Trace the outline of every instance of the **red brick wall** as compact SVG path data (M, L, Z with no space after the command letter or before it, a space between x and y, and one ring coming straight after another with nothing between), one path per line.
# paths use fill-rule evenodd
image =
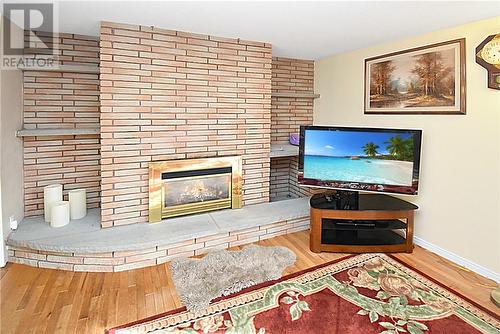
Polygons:
M312 124L313 120L313 98L308 98L272 97L271 124L271 143L288 143L290 133L298 133L300 125L305 125ZM313 93L314 89L314 61L297 59L274 57L272 61L272 92L288 93Z
M276 198L304 196L309 193L295 184L297 160L284 158L268 160L269 143L286 143L290 133L297 132L300 124L312 124L312 98L270 98L270 87L275 92L313 92L313 77L314 65L313 61L272 57L270 44L221 38L127 25L103 23L102 56L99 60L98 38L67 34L56 36L59 47L58 61L63 64L101 64L102 78L95 74L52 72L24 72L25 128L85 128L102 126L103 166L100 166L100 141L98 135L24 138L25 162L25 197L26 215L41 214L43 209L43 185L61 182L66 190L82 187L87 189L89 207L99 206L101 168L105 186L103 197L103 227L147 221L147 165L149 161L227 155L244 155L245 204L264 202ZM103 96L103 114L99 121L99 90ZM47 43L52 37L42 33L38 37ZM39 57L38 50L34 47L30 52Z
M275 158L271 159L270 186L270 201L276 201L290 198L307 197L315 193L323 192L325 190L298 186L299 185L297 181L298 173L298 157L284 157L280 158Z
M99 62L98 54L99 50L97 37L91 36L64 33L54 34L47 32L39 32L25 31L25 43L24 56L30 58L55 59L54 64L75 65L92 65L97 66ZM53 48L48 56L46 48L49 46ZM32 37L29 43L27 37L31 34L33 38ZM33 37L34 34L37 38Z
M77 136L24 137L24 169L25 215L29 216L43 213L43 187L48 184L61 183L65 191L77 188L87 189L88 207L99 207L100 198L100 141L98 135L79 135ZM89 74L58 72L45 72L25 71L23 76L24 86L23 96L24 100L24 127L28 129L55 128L95 128L99 126L99 75ZM58 41L59 52L57 59L60 64L82 65L97 65L99 58L98 38L93 37L68 34L60 34L54 37ZM27 51L35 57L45 57L41 51L37 50L36 47ZM49 35L43 33L38 36L46 42L54 38Z
M102 227L143 222L148 221L148 163L152 161L216 156L243 155L243 204L267 202L269 198L269 163L271 104L271 44L179 32L147 27L102 22L101 29L100 65L101 69L101 125Z
M281 97L273 97L271 107L271 144L278 144L288 143L290 133L298 133L300 125L311 125L313 122L313 98ZM274 57L272 60L272 92L289 93L314 93L314 61L297 59ZM285 157L271 159L270 192L270 200L276 200L308 196L313 192L306 188L299 187L297 180L297 173L298 161L297 157Z
M274 201L291 197L290 186L290 157L284 157L280 158L271 158L270 181L270 201Z

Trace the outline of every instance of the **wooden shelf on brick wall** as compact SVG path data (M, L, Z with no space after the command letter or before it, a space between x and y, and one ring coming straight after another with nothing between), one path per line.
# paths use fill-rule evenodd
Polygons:
M83 73L100 74L99 66L87 65L58 65L53 67L46 66L42 67L34 66L36 67L24 67L20 66L19 69L25 71L39 71L58 72L79 73Z
M271 147L270 154L270 158L288 157L297 156L298 156L299 152L299 148L300 147L289 144L284 143L286 144L272 144Z
M311 93L305 92L301 93L293 92L273 92L272 95L272 97L276 97L293 98L308 98L315 99L320 97L320 94Z
M66 129L48 128L46 129L22 129L17 131L16 134L17 137L52 136L78 135L92 135L101 133L99 128L82 128Z

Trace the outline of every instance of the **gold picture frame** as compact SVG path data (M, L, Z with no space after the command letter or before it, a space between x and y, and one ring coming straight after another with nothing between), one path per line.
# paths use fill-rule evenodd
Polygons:
M438 115L465 114L466 110L465 45L465 39L463 38L405 50L365 59L364 114L434 114Z

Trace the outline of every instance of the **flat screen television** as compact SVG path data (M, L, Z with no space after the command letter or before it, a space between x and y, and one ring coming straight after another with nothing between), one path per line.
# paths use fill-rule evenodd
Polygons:
M310 126L302 126L300 132L298 183L305 186L362 191L382 192L415 195L418 191L421 142L422 130L372 128L340 127Z

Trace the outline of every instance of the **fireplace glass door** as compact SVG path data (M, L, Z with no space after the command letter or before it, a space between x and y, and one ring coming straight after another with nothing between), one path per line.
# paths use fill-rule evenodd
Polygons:
M231 208L232 204L232 167L223 167L221 168L213 168L196 170L169 172L165 172L161 174L162 184L162 217L169 217L222 209Z
M166 218L228 208L236 209L242 207L242 156L228 156L226 157L213 157L149 162L149 222L154 223L159 222Z

